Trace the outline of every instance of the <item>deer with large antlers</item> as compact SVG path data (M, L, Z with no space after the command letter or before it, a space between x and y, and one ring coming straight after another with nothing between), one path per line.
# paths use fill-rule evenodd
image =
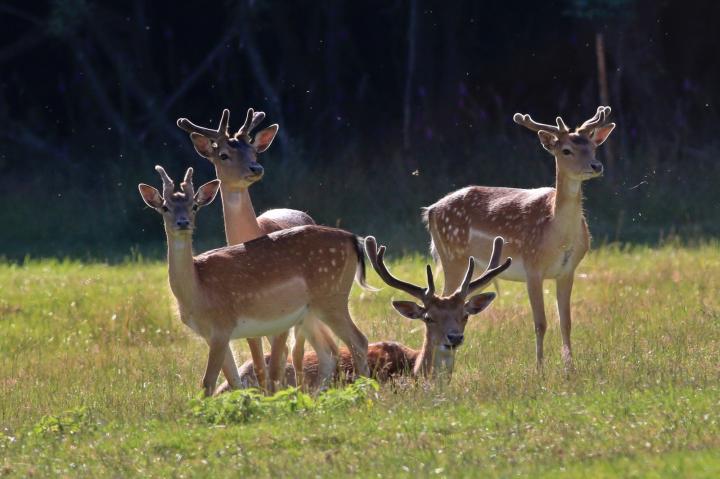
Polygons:
M192 240L196 211L213 201L220 186L219 179L206 183L195 192L192 183L192 168L188 169L179 192L174 192L174 183L162 167L157 166L163 185L163 193L146 184L139 184L140 195L147 205L162 215L168 243L168 261L170 285L176 300L181 320L206 341L210 350L203 386L206 395L212 394L221 368L233 387L239 387L239 375L229 344L230 339L280 334L301 322L309 313L323 321L349 347L357 374L368 376L367 339L354 323L348 311L348 298L354 277L361 286L365 286L364 256L360 240L350 233L337 229L318 226L302 226L276 232L243 244L216 249L193 257ZM284 365L279 365L275 370L282 371Z
M221 181L221 191L226 237L229 246L252 240L272 232L297 226L316 224L305 212L289 209L278 209L270 210L257 217L249 194L249 187L264 177L264 168L257 162L257 155L269 149L280 127L275 123L261 130L253 136L253 132L265 118L265 113L249 108L241 128L233 136L229 132L230 110L224 109L218 128L212 129L196 125L186 118L179 118L176 125L188 133L197 153L211 162L215 167L217 176ZM306 337L317 353L323 377L329 377L334 369L338 352L337 345L328 328L316 318L307 317L295 331L293 357L298 361L303 361L304 343ZM261 338L248 338L248 343L262 389L274 389L274 384L267 388L265 365ZM287 356L287 331L269 339L273 350L277 357L270 364L284 364ZM238 383L238 378L227 378L228 382L222 388L228 387L232 381ZM270 371L270 376L278 377L278 371Z
M547 328L543 296L543 280L556 279L557 299L563 347L562 354L566 367L572 367L570 302L575 270L589 248L590 237L582 206L582 182L602 175L603 166L595 157L596 148L602 144L614 129L615 124L608 121L611 108L600 106L594 116L572 132L561 118L557 117L556 126L537 123L528 115L516 113L513 118L515 122L537 133L543 147L556 158L556 188L521 189L496 187L470 186L451 193L425 209L424 216L432 239L431 248L434 256L441 262L445 276L444 293L455 290L462 281L466 258L472 254L482 258L493 238L499 234L507 240L506 252L514 258L512 266L499 277L503 279L526 282L535 326L537 365L541 368L543 360L543 340Z
M476 291L482 289L501 273L510 267L512 261L509 257L502 265L500 261L504 241L499 237L495 239L487 268L477 279L472 280L475 263L473 258L469 259L462 283L452 294L445 296L436 295L432 268L428 264L426 270L428 286L424 288L401 280L392 275L384 262L385 246L378 247L374 237L367 237L365 241L366 254L378 275L386 284L419 300L421 304L411 301L393 301L392 305L402 316L423 321L425 328L425 336L421 350L416 350L399 343L390 341L371 343L368 348L368 363L371 376L382 382L407 374L417 377L433 377L443 376L449 379L454 369L455 353L464 341L464 331L469 317L486 309L495 298L495 293L490 292L472 295ZM303 367L306 384L312 387L319 387L317 356L311 351L304 356ZM342 347L336 378L355 377L350 351ZM248 361L240 367L240 374L243 387L256 387L257 383L252 362ZM294 371L289 363L286 368L287 382L293 384ZM270 356L266 356L266 361L270 361Z

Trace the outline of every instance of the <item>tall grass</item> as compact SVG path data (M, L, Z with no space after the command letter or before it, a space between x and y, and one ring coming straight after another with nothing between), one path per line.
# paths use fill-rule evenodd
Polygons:
M202 475L317 476L359 474L364 477L431 476L505 477L509 475L591 477L716 477L720 467L720 368L720 300L715 293L720 286L720 250L714 241L689 248L669 244L659 248L611 246L593 251L579 267L573 300L573 340L577 371L568 378L561 367L559 331L552 301L553 285L546 283L546 306L549 313L545 373L539 375L534 368L534 332L524 285L504 281L494 307L470 320L451 385L413 383L382 387L372 406L264 417L248 423L215 427L193 416L190 402L199 392L207 350L174 316L164 263L137 259L116 264L42 260L0 265L0 469L9 475L134 476ZM355 320L371 341L394 339L418 348L422 340L422 324L401 318L389 308L389 299L403 295L386 288L376 293L354 291L350 306ZM391 266L397 275L422 283L424 255L400 256L390 243ZM238 342L241 360L248 356L245 346ZM58 420L68 426L56 432ZM381 285L373 273L368 281Z

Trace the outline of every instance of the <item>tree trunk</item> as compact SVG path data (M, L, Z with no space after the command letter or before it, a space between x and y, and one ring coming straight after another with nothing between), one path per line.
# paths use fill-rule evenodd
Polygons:
M599 95L601 104L606 106L610 104L606 63L606 54L604 42L604 36L601 31L596 34L596 49L598 76ZM614 153L611 142L607 141L604 147L604 155L606 160L608 175L611 179L614 175L615 159Z

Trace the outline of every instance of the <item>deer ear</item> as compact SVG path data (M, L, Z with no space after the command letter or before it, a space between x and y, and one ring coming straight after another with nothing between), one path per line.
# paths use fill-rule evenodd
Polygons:
M603 144L609 136L616 126L615 123L610 123L600 127L593 130L590 136L591 141L597 146L599 146Z
M470 315L476 314L486 309L492 302L496 297L496 293L492 292L486 292L472 297L466 302L464 308L466 313Z
M425 308L411 301L392 301L392 305L401 315L410 319L423 319L426 312Z
M196 151L202 156L208 159L213 155L214 149L212 145L212 140L198 133L193 132L189 135L194 146Z
M211 203L215 198L219 188L220 184L220 180L216 179L204 184L200 187L195 195L194 200L197 205L201 207L205 206Z
M163 205L163 199L158 190L152 186L142 183L137 186L143 200L149 207L157 209Z
M537 131L537 133L541 143L544 148L549 151L553 151L559 142L559 138L554 134L544 130Z
M279 124L274 124L266 128L256 134L252 144L256 149L258 153L262 153L268 149L272 143L277 133L279 128Z

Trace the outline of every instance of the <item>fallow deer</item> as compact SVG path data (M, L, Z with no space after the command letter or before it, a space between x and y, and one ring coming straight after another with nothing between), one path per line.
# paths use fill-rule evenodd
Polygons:
M435 377L442 376L450 378L454 368L455 353L464 340L464 330L469 316L480 312L488 307L496 295L491 292L483 293L467 298L474 292L484 287L511 265L510 257L499 266L503 245L503 238L495 239L487 268L481 276L472 282L474 259L470 258L463 281L456 291L448 296L440 296L436 294L431 266L427 265L427 289L396 279L389 271L384 262L385 245L378 248L374 237L367 237L365 241L366 252L375 270L385 283L418 299L422 304L409 301L393 301L392 305L400 314L408 318L422 320L425 326L425 336L422 349L416 350L399 343L390 341L371 343L368 348L368 360L371 376L382 382L408 374L418 377ZM304 356L303 366L306 383L311 389L319 386L317 357L312 351ZM345 348L341 348L336 379L355 376L350 352ZM241 384L245 387L257 387L252 361L248 361L240 367ZM294 370L291 364L286 365L287 382L293 386ZM266 361L270 361L270 356L266 354Z
M203 386L206 395L211 395L221 368L233 387L239 387L237 368L229 346L230 339L279 334L298 324L309 314L320 319L349 347L356 370L360 375L368 375L366 338L353 322L348 310L348 298L354 277L361 286L365 286L364 256L359 238L342 230L318 226L302 226L279 231L239 245L224 247L192 257L192 235L197 210L213 201L220 186L220 179L203 184L195 194L192 182L192 168L188 168L179 192L175 192L173 182L162 167L155 166L163 181L163 193L146 184L139 184L139 191L146 204L162 215L168 243L168 261L170 285L176 300L181 320L207 341L210 351Z
M557 299L563 347L562 354L566 367L572 367L570 302L575 270L589 248L590 237L582 206L582 182L603 174L603 166L595 157L596 148L606 140L615 127L615 123L607 123L611 108L600 106L593 117L572 132L558 115L555 126L537 123L528 115L516 113L513 118L515 122L537 133L543 147L556 158L556 188L521 189L496 187L470 186L451 193L424 210L424 217L432 239L431 250L444 269L445 281L445 292L453 291L462 280L466 258L471 254L481 258L488 249L489 242L498 234L507 240L506 252L514 258L513 265L499 278L526 282L535 325L537 366L541 368L543 360L543 341L547 326L543 298L543 279L556 279Z
M196 125L186 118L177 119L177 126L188 133L197 153L211 162L215 167L217 178L222 181L220 187L226 236L228 245L233 245L252 240L275 231L303 225L315 225L314 221L307 213L290 209L270 209L257 218L249 193L249 187L264 177L264 168L258 163L257 156L269 149L280 127L275 123L253 135L252 131L265 119L265 113L250 108L240 129L232 137L228 131L230 112L227 108L223 110L218 128L214 130ZM337 345L328 328L321 321L307 316L299 328L295 328L294 355L298 361L302 361L305 337L318 353L324 377L328 377L334 369L338 350ZM264 389L274 389L275 384L268 388L265 380L266 372L261 338L248 338L248 342L255 367L261 380L260 387ZM269 363L275 368L284 363L287 356L287 331L269 339L277 358ZM280 372L273 370L270 375L277 378ZM229 387L228 381L220 389Z

